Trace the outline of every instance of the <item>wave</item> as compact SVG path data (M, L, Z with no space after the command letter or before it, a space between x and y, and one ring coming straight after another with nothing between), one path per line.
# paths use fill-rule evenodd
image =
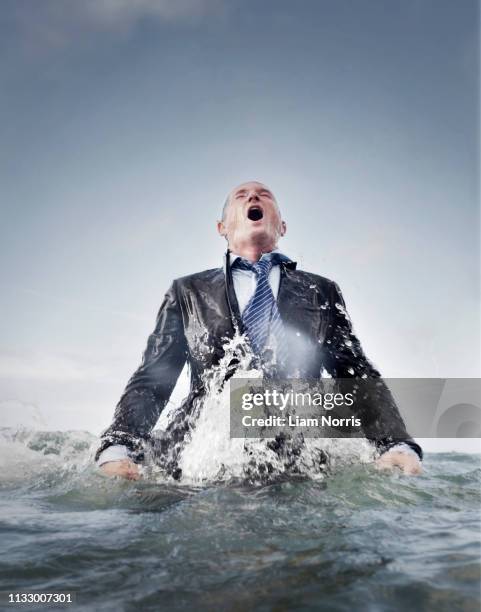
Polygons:
M429 498L442 504L443 500L459 498L479 504L479 486L481 482L481 456L458 453L427 454L422 487L418 486L419 479L407 478L394 474L395 485L375 470L371 464L373 450L366 441L357 439L349 440L306 440L306 452L296 461L297 470L287 474L280 458L272 457L265 441L251 440L238 440L219 454L209 438L203 446L197 441L203 437L201 426L186 448L186 457L182 463L186 474L178 483L167 477L152 463L142 470L143 480L137 483L137 490L148 499L162 486L163 490L175 491L174 499L182 490L185 496L201 487L226 483L234 486L271 485L287 480L307 479L322 484L326 477L332 476L329 486L345 490L345 498L390 499L415 492L415 496ZM132 488L132 482L106 478L96 466L94 456L100 439L88 431L40 431L23 428L0 428L0 461L3 467L0 477L0 489L21 488L29 492L51 490L53 494L79 500L83 496L86 502L103 498L102 506L111 503L113 495L122 495ZM312 463L321 451L329 457L322 471ZM271 460L277 471L272 470L268 479L260 466ZM373 488L365 487L367 481Z

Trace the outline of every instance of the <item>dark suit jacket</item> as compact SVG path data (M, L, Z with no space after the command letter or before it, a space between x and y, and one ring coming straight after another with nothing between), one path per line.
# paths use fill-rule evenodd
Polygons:
M212 269L174 280L160 307L154 331L149 337L142 362L129 381L116 408L112 424L103 432L101 445L96 455L112 444L123 444L129 448L134 460L142 461L145 442L149 441L153 429L170 396L185 362L189 363L191 378L190 391L177 414L176 422L170 426L171 435L179 439L187 432L188 426L182 416L190 413L195 402L201 401L205 393L203 374L218 363L223 356L225 342L235 334L235 329L244 330L233 286L230 266L224 272L223 268ZM352 328L340 290L336 283L324 277L296 269L296 263L285 261L280 264L281 274L277 303L287 334L289 359L286 368L278 376L319 379L324 368L333 378L379 378L380 374L367 359ZM364 433L383 451L400 441L405 441L422 457L422 450L408 435L393 398L386 386L381 384L381 396L377 402L375 419L376 427ZM237 361L235 357L230 362L226 379L235 372ZM392 435L376 435L381 431L390 431Z

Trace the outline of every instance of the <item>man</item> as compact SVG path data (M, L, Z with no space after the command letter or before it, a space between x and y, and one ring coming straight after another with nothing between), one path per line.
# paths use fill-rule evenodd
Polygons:
M274 195L260 182L247 182L233 189L225 203L222 218L217 225L218 233L228 241L228 248L223 268L212 269L175 280L166 295L159 311L154 332L149 337L142 363L130 380L117 406L112 425L103 432L101 445L95 457L105 475L139 479L138 465L144 458L143 450L187 359L191 373L191 388L180 413L187 414L206 397L205 374L217 365L224 355L226 342L237 333L243 335L251 348L255 364L266 372L284 377L319 378L324 368L333 378L379 378L380 374L366 358L351 326L339 288L332 280L296 269L296 264L278 250L278 242L287 230ZM421 473L422 449L408 436L391 394L382 384L382 410L377 421L395 424L396 438L373 439L381 454L376 464L382 468L400 467L407 474ZM188 429L184 422L170 425L167 434L182 439ZM234 358L230 361L228 377L234 374L238 360ZM175 479L181 477L174 461L169 470Z

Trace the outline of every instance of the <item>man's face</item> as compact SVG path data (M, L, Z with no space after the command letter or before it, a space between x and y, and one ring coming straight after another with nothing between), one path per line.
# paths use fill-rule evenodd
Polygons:
M274 195L264 184L256 182L249 182L240 185L230 192L223 220L218 223L218 232L227 238L230 249L235 252L247 247L255 245L267 252L275 248L280 237L286 233L286 226L282 219Z

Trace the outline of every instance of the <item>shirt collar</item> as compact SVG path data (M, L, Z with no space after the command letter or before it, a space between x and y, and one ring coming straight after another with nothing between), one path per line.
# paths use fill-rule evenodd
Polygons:
M226 271L227 256L229 259L229 266L231 267L236 260L242 256L236 254L229 250L223 255L223 268L225 273ZM284 261L294 263L292 260L278 249L274 249L270 252L278 254L281 261Z

